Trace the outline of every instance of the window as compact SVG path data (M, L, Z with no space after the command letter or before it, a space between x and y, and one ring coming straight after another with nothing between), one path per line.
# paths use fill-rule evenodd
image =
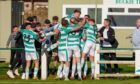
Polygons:
M73 14L73 11L76 9L81 11L81 8L66 8L66 14L69 15Z
M93 4L83 4L85 5L81 4L83 5L77 4L78 5L74 4L75 5L71 4L64 4L63 7L63 17L67 17L65 16L72 14L75 9L77 9L81 11L81 17L83 17L88 14L89 15L91 16L89 17L96 19L97 24L99 27L102 23L103 17L102 18L102 13L103 9L102 11L102 5L95 6L97 5ZM96 6L97 8L97 13L96 10ZM96 14L98 15L95 15Z
M95 19L96 17L97 22L96 20L97 24L101 24L102 22L102 9L101 8L97 8L97 16L95 16L96 12L96 9L94 8L88 8L88 15L90 15L90 17Z
M111 25L113 26L126 27L134 27L135 25L135 23L138 18L140 18L140 15L108 15L107 17L112 21Z
M125 11L124 8L108 8L108 12L124 12Z
M138 6L132 5L134 6L130 5L121 5L113 6L115 5L110 5L109 7L108 5L106 11L108 11L106 14L107 18L108 18L112 21L111 26L123 28L134 28L135 26L136 21L139 17L140 19L140 7Z
M133 13L140 13L140 8L130 8L129 7L128 12Z

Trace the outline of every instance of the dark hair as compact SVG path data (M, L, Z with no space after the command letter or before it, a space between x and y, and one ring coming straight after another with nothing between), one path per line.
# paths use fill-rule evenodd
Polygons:
M40 24L42 23L38 22L36 23L36 27L38 27L42 25Z
M37 20L37 16L32 16L32 18Z
M57 16L53 16L52 20L54 20L58 21L59 19L59 17Z
M24 26L25 28L30 25L31 27L32 23L25 23Z
M27 16L27 21L32 22L33 22L33 17L29 16L28 18Z
M84 15L89 18L90 18L90 15Z
M13 28L12 29L14 29L16 27L20 27L16 25L15 25L11 27Z
M87 21L91 21L95 23L95 19L90 19Z
M81 15L81 11L77 9L76 10L75 8L74 13L80 13Z
M50 24L51 23L49 19L47 19L43 22L46 24Z
M111 20L109 19L103 19L109 23L110 26L111 24Z
M36 21L38 20L37 16L32 16L33 20L37 20Z
M62 18L61 21L62 26L67 27L68 25L68 20L67 20L64 18Z
M36 24L34 23L32 23L31 26L32 28L36 28Z

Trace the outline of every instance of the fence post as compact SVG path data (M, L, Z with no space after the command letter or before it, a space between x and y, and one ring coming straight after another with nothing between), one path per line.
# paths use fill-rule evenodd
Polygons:
M100 52L99 54L100 49L100 45L98 44L96 44L95 57L95 61L94 59L95 63L95 72L94 77L95 79L99 79L99 76L98 76L100 73L100 64L97 62L100 61Z
M41 58L41 80L46 80L47 78L48 71L47 67L48 69L47 64L47 56L46 51L47 45L45 44L46 45L42 46L43 51L42 49L41 53L42 51Z

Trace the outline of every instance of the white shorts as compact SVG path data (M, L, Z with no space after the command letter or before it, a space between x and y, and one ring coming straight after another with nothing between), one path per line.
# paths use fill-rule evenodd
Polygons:
M58 55L59 59L60 62L65 61L70 61L70 57L68 55L68 51L66 50L62 50L64 51L58 51Z
M38 54L36 53L38 52L25 52L26 61L27 60L38 60L39 58Z
M81 56L80 51L80 47L76 46L70 46L68 49L68 53L69 57L73 57L72 56L76 57L80 57Z
M94 43L90 41L86 41L83 51L83 53L88 54L91 56L94 56L95 55L96 43Z

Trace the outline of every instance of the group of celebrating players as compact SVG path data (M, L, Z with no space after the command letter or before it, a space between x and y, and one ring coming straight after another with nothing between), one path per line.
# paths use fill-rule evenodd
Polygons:
M101 35L99 34L98 33L98 29L95 23L95 20L90 18L90 16L88 15L86 15L82 18L80 18L81 13L79 10L75 10L73 14L68 16L61 19L61 23L57 23L50 28L47 28L45 32L41 27L36 27L39 26L32 23L30 23L26 24L25 28L21 28L19 32L22 34L22 37L24 45L25 54L26 64L25 73L22 78L27 80L30 78L29 76L31 69L30 71L30 67L32 64L31 60L33 60L35 65L34 64L34 68L33 79L38 79L38 74L40 62L39 59L39 52L38 54L37 49L35 46L35 40L42 44L40 45L46 44L46 39L51 38L49 37L53 36L56 38L56 41L49 46L47 44L47 51L50 51L55 49L55 55L58 56L60 64L59 65L57 71L57 75L55 79L62 79L67 80L71 79L71 80L75 79L76 74L78 76L78 80L86 79L87 75L88 67L88 63L87 58L89 57L91 65L91 78L94 79L95 65L94 60L95 48L96 50L97 37ZM49 23L48 19L44 22ZM106 24L108 22L109 24L109 20L106 20ZM7 74L10 76L11 76L8 72Z

